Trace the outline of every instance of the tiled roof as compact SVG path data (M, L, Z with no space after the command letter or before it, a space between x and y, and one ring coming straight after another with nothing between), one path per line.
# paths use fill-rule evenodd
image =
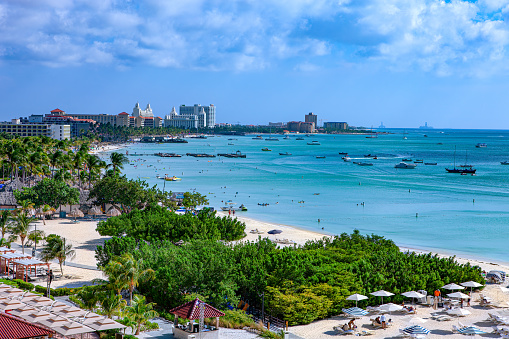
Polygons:
M187 303L172 309L170 312L179 316L179 317L191 320L200 318L200 309L199 304L204 303L204 318L220 317L225 315L224 313L196 298L196 299Z
M0 339L21 339L42 336L54 335L55 331L49 329L39 325L33 324L22 319L14 316L3 313L0 313Z
M57 108L58 109L55 109L49 112L54 113L60 113L65 112L61 110Z
M128 113L124 112L120 113L117 115L130 115Z

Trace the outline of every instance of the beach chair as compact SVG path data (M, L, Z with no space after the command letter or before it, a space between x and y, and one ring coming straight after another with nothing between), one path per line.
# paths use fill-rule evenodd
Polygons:
M452 325L452 332L455 333L459 333L459 329L461 328L456 327L458 326Z
M447 315L442 315L440 316L435 318L435 320L440 322L445 321L449 321L453 320L453 318Z
M458 326L459 324L460 328L465 328L466 326L462 323L459 321L458 322Z
M399 329L400 336L406 337L410 337L410 334L407 333L402 330L404 329Z
M373 335L374 333L374 331L372 330L366 329L368 330L364 330L356 334L359 336L364 336Z

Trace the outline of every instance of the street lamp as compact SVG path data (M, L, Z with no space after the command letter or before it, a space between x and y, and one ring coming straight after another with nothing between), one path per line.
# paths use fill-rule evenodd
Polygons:
M51 268L47 273L47 296L49 299L50 295L50 285L54 277L53 274L53 273Z

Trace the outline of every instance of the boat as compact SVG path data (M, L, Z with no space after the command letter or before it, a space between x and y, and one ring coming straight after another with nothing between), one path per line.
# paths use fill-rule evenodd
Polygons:
M186 153L186 156L189 156L203 158L201 157L208 158L212 158L216 157L216 156L212 154L200 153Z
M168 139L168 141L166 142L173 143L188 143L188 141L180 138L171 138L173 139Z
M350 158L346 156L346 157L341 158L346 162L350 162L351 160L351 158Z
M317 141L311 141L313 142L308 142L307 145L319 145L321 144Z
M239 150L234 153L221 153L216 155L228 158L246 158L246 155L241 153L241 151Z
M182 179L175 176L171 176L173 177L165 177L164 180L169 181L181 181Z
M338 152L339 155L345 155L345 156L349 154L346 152Z
M277 138L270 137L265 139L267 141L279 141L279 139Z
M373 163L361 162L357 162L357 165L362 166L373 166Z
M229 146L233 146L235 144L231 143L228 143Z
M285 140L291 139L287 134L283 139L287 139Z
M416 163L423 163L423 160L421 159L417 159L413 162Z
M364 157L368 158L372 158L377 159L377 156L372 154L367 154L369 155L364 155Z
M325 156L316 156L317 159L324 159L327 157Z
M424 163L424 165L437 165L437 163L435 162L426 162L428 163Z
M400 169L414 169L418 166L416 164L401 162L393 167Z
M232 138L227 139L230 141L237 140L239 139Z
M407 140L407 137L405 136L404 135L403 140Z
M412 159L410 158L403 158L402 161L405 162L412 162Z
M509 165L509 161L503 161L502 163L501 161L501 165Z
M156 156L163 157L181 157L181 155L174 153L155 153Z
M263 137L260 135L257 136L252 138L254 140L263 140Z
M280 152L279 155L284 156L288 156L293 155L291 153L287 152Z
M373 133L373 129L371 126L371 131L369 136L366 136L366 138L376 138L378 137L377 133Z
M302 137L298 137L298 138L295 139L297 140L306 140Z
M260 149L263 151L271 151L269 148L265 147L265 148Z
M246 211L248 210L243 204L238 207L234 207L230 205L231 206L225 206L221 207L221 210L226 211Z
M479 143L474 147L479 148L486 148L487 146L487 144L485 143Z
M475 174L476 170L476 169L472 168L474 167L469 165L466 167L461 167L457 168L456 165L455 161L456 153L456 149L455 147L454 158L454 167L452 168L445 168L446 172L449 173L458 173L462 175L471 174Z

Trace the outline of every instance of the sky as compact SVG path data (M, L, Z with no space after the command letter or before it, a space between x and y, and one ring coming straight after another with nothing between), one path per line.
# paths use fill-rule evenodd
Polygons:
M509 0L447 1L423 0L148 0L0 0L0 120L48 112L57 107L67 112L116 114L125 111L130 113L137 101L144 108L149 102L155 115L163 117L175 106L199 104L216 106L216 122L255 124L303 119L308 112L314 112L320 121L345 121L354 126L378 126L382 121L386 127L412 128L427 123L436 128L470 128L509 129Z

